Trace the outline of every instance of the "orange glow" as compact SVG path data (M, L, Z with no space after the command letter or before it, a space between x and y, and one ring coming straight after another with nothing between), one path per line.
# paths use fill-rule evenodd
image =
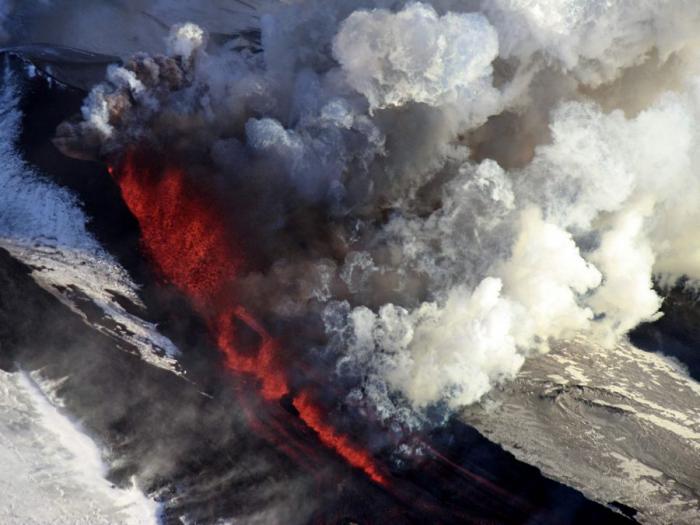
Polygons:
M372 480L379 484L385 485L388 481L380 472L367 452L352 444L348 438L338 433L330 426L326 424L322 413L312 401L306 392L302 392L293 400L293 404L308 427L314 430L325 445L334 450L346 460L353 467L362 469Z
M289 392L286 379L279 369L275 364L275 358L280 350L278 344L241 306L230 309L225 309L217 319L214 330L217 335L217 342L219 347L226 356L226 364L232 370L239 373L253 374L261 383L261 393L266 400L272 401L280 399ZM233 323L236 318L244 322L260 336L262 340L256 354L252 356L242 355L237 351L234 338L236 334Z
M226 290L226 286L240 271L244 262L237 255L240 251L234 249L234 242L217 213L210 205L211 198L201 189L194 188L188 183L185 173L176 168L166 168L162 174L154 167L137 165L137 154L129 153L117 178L123 198L130 210L139 222L143 245L162 275L191 298L198 309L209 309Z
M119 185L124 201L139 223L143 246L161 276L188 296L196 310L206 322L225 358L225 364L231 371L255 378L259 384L261 396L267 401L276 402L291 392L283 362L281 346L248 311L235 301L232 292L232 284L245 268L244 251L227 227L216 198L202 187L192 183L181 169L161 166L140 153L128 152L120 166L107 168L109 172ZM362 469L375 483L386 484L386 478L382 475L369 454L332 428L308 392L301 391L291 400L304 424L315 432L322 443L345 459L351 466ZM254 352L245 352L239 347L236 320L258 334L260 342ZM292 444L280 443L281 448L293 450ZM254 422L253 427L259 426L260 422Z

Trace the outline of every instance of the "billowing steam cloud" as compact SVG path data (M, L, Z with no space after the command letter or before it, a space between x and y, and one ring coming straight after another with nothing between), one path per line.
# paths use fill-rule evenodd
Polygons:
M661 299L653 285L700 279L700 127L700 77L696 77L696 35L700 34L700 4L692 0L545 1L520 0L407 2L308 1L271 5L262 20L262 53L207 43L206 29L188 23L172 27L167 55L139 55L110 70L108 79L87 97L81 121L62 125L56 143L79 156L115 156L138 142L182 160L203 184L223 185L231 196L231 212L254 229L262 267L237 282L238 292L256 313L283 326L304 326L298 346L331 360L350 404L371 410L382 419L419 423L433 406L454 409L476 401L497 382L514 377L527 356L547 349L549 341L581 334L611 346L639 323L657 318Z
M438 107L456 101L466 105L484 104L487 96L497 98L497 92L491 85L492 62L498 54L498 34L483 15L476 13L461 14L449 13L440 18L432 7L417 2L394 14L388 10L356 11L343 22L333 44L333 53L345 73L348 84L367 98L371 109L405 105L411 101Z

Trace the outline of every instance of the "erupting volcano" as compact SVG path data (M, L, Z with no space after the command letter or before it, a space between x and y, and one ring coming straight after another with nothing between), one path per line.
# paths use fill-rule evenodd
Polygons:
M0 162L0 443L0 461L30 480L17 488L0 474L0 523L70 523L303 525L452 524L698 523L700 412L698 373L700 254L700 3L689 0L200 0L86 0L27 2L0 0ZM49 486L54 497L39 515ZM46 487L34 473L51 473ZM75 447L82 435L95 446ZM135 493L127 509L119 501Z
M159 155L133 149L127 152L122 160L108 169L118 184L125 202L140 224L143 246L161 277L187 295L196 311L203 317L224 356L224 363L233 373L256 378L261 397L269 403L278 403L288 396L301 421L314 432L324 445L338 454L351 466L362 470L374 482L384 485L389 481L369 453L333 428L326 420L320 406L315 403L310 390L290 391L282 357L283 347L233 296L233 285L237 277L248 269L244 246L227 227L216 196L201 186L190 183L187 174L181 168L167 165ZM259 337L256 349L243 349L238 344L237 323L242 323ZM288 449L294 447L286 443Z

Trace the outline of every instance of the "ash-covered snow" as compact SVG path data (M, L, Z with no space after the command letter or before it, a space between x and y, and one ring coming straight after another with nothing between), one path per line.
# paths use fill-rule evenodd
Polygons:
M617 502L637 510L635 518L642 523L665 524L694 524L700 522L700 383L689 377L685 370L670 358L641 350L628 343L621 343L611 349L592 344L590 340L581 338L560 344L549 353L527 361L517 379L489 393L482 402L465 410L462 419L477 428L486 438L500 444L517 458L540 468L545 475L580 490L589 498L605 503Z

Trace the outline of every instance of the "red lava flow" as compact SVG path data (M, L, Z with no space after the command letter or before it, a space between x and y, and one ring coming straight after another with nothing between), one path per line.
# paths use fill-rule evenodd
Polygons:
M371 458L365 451L351 443L348 438L337 432L330 426L325 424L323 420L323 414L313 402L306 392L302 392L293 399L293 405L298 411L305 424L315 431L324 444L339 453L351 466L362 469L375 483L385 484L386 480L374 464Z
M361 470L376 483L386 485L387 479L368 452L352 442L329 424L321 409L307 390L291 392L282 362L280 345L244 307L236 302L232 292L232 283L245 267L244 251L227 227L216 198L205 189L192 183L183 170L172 166L163 167L158 159L152 159L143 152L129 151L115 168L110 165L109 172L119 185L124 201L139 223L142 243L158 272L167 280L189 297L195 309L205 320L223 354L226 365L235 373L253 377L259 384L261 396L267 401L278 401L286 395L292 395L291 402L305 426L313 431L324 445L338 454L350 465ZM239 351L236 342L236 319L256 332L261 342L254 353Z

